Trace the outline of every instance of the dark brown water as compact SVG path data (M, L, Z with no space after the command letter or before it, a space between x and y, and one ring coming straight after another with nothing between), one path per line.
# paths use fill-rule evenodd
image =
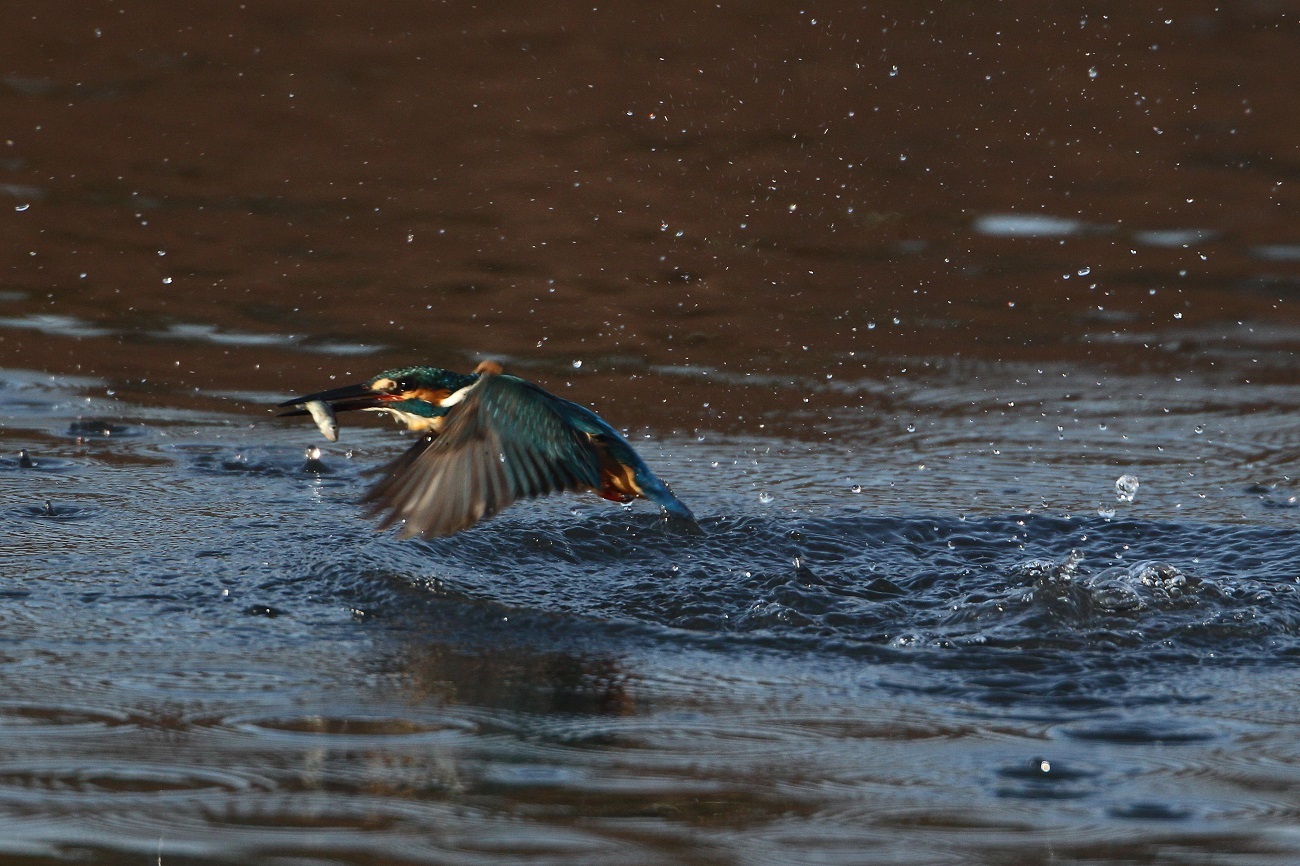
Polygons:
M1293 3L1047 6L1031 3L833 5L306 3L216 4L40 2L8 8L0 46L0 689L0 862L427 864L1295 863L1300 857L1300 565L1296 351L1300 341L1300 7ZM358 503L369 469L405 444L388 426L354 422L332 446L307 425L271 418L276 401L415 361L466 369L492 356L627 429L647 459L702 518L704 537L668 535L650 510L570 497L521 506L451 541L405 542L373 532ZM304 449L317 444L328 472L305 472Z

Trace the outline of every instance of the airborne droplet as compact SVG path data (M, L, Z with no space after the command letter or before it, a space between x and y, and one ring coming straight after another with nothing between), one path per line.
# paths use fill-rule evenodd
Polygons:
M1120 502L1133 502L1139 487L1139 480L1133 475L1125 474L1116 480L1115 485L1116 500Z

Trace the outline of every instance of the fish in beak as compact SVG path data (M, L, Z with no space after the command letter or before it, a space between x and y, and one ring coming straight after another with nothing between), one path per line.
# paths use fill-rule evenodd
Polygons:
M331 442L337 442L339 427L334 413L341 411L375 408L382 404L382 394L373 390L367 382L338 388L294 398L278 404L279 408L291 407L278 415L282 417L289 416L310 415L324 437Z

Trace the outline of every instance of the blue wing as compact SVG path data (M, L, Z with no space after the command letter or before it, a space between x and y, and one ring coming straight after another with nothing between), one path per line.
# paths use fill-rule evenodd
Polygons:
M532 384L508 375L485 375L469 388L462 401L448 411L442 433L427 437L379 471L386 476L366 494L376 513L383 513L381 528L405 520L401 535L433 537L453 534L499 512L515 501L559 492L598 489L600 484L599 461L586 436L569 425L553 404L554 398Z
M432 537L452 534L493 515L518 500L565 491L593 491L620 502L640 496L650 499L687 529L699 530L691 511L672 494L617 432L592 412L516 377L487 372L467 389L462 400L449 408L441 433L428 435L379 471L385 476L366 495L384 528L403 520L402 535Z

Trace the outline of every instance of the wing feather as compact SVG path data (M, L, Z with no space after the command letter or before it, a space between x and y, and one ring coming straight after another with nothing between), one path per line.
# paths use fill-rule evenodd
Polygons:
M441 433L426 437L380 470L383 476L365 496L384 529L404 520L401 535L447 536L493 515L518 500L551 494L600 487L599 457L586 434L574 429L563 410L565 402L514 376L483 374L448 413Z

